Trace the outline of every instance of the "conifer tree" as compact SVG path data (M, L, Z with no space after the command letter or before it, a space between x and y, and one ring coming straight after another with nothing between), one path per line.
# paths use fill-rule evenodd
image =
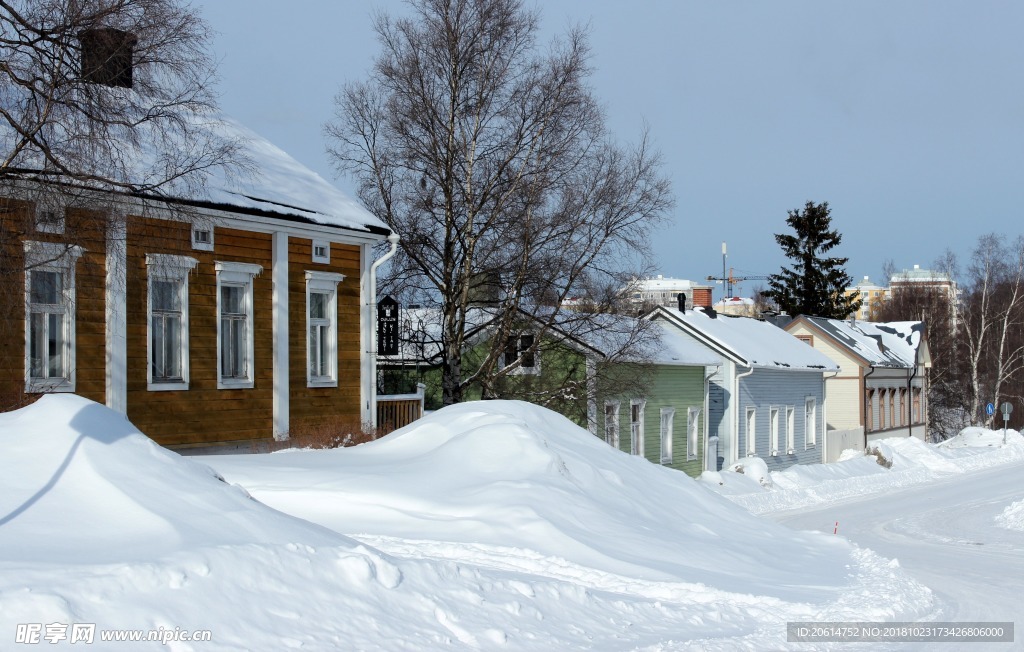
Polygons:
M846 296L845 291L853 282L844 267L849 258L826 257L825 254L841 243L842 235L831 228L830 210L827 201L820 204L808 201L803 210L790 210L786 221L795 234L776 234L775 238L787 257L793 261L792 265L769 277L769 290L763 294L775 301L780 309L794 316L805 315L837 319L844 319L860 308L861 301L858 295Z

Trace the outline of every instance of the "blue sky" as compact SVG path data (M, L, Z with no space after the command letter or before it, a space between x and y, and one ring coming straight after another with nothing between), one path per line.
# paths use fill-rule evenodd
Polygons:
M772 235L785 229L786 212L810 200L830 202L835 227L844 235L836 254L851 258L846 269L855 280L869 274L876 281L887 258L899 267L929 266L947 247L965 261L980 234L995 232L1013 237L1024 232L1024 53L1024 3L1009 0L799 1L701 1L548 0L539 4L545 40L578 23L590 24L593 52L593 89L606 106L611 130L621 142L635 141L645 120L673 181L677 205L667 227L653 235L660 273L695 280L722 273L721 242L728 242L729 266L748 275L773 273L786 263ZM364 78L379 47L370 28L372 11L404 12L400 0L358 2L201 0L196 4L217 33L214 49L220 60L221 104L226 111L353 195L351 180L336 177L325 154L321 126L333 113L333 97L342 83ZM758 283L746 282L740 291L748 295Z

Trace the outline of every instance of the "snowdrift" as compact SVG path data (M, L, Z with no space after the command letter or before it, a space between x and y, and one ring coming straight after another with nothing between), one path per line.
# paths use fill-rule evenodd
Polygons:
M466 546L447 547L437 542L473 545L477 562L512 566L535 554L566 560L574 565L640 579L695 583L723 590L789 599L820 599L848 583L851 547L839 538L796 532L754 517L723 498L708 492L683 474L618 451L556 413L522 402L486 401L448 407L379 440L352 448L323 451L289 451L269 455L218 456L210 461L229 481L239 483L264 503L389 550L387 538L420 540L419 547L441 557L464 557Z

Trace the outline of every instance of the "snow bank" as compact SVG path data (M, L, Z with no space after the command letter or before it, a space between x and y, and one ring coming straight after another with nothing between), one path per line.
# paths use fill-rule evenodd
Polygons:
M0 418L0 522L0 630L13 635L19 623L96 623L97 649L184 650L309 649L628 649L640 647L722 650L784 647L786 620L902 620L923 617L933 608L932 595L895 565L838 538L799 532L756 518L679 474L613 450L555 414L524 404L491 402L441 410L417 425L369 445L338 451L309 451L210 460L251 485L258 498L272 499L331 528L273 511L201 464L161 449L109 409L71 395L55 395ZM155 630L211 630L212 643L137 643L105 648L98 636L112 629ZM359 543L339 532L363 533Z
M1024 531L1024 499L1014 503L1005 508L995 519L997 525L1004 528L1012 530Z
M1015 431L1008 431L1007 446L1002 445L1002 431L992 431L979 428L967 428L954 438L935 446L912 437L893 438L871 442L868 454L845 451L839 462L827 464L795 465L781 471L771 472L768 484L756 484L736 479L732 473L703 473L702 485L757 514L773 513L835 503L852 497L880 494L893 489L924 483L946 476L974 471L1001 464L1024 461L1024 437Z

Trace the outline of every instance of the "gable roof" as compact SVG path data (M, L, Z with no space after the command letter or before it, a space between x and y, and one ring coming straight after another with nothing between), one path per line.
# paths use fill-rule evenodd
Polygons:
M924 322L918 321L888 322L884 323L853 320L837 320L803 315L787 325L786 330L790 331L801 323L806 323L869 365L877 367L904 368L911 368L918 365L921 347L924 337ZM925 342L925 354L928 349Z
M269 141L227 115L211 113L183 113L180 117L186 121L189 137L195 141L185 142L180 132L170 131L147 137L145 132L140 144L122 143L119 161L127 168L130 178L125 182L146 188L147 179L166 177L170 159L191 160L197 168L179 178L173 179L155 191L139 191L136 196L157 201L295 221L361 232L382 238L391 232L386 224L353 199ZM85 190L111 190L109 184L71 180L61 175L43 171L39 157L30 154L8 171L26 179L67 185ZM230 170L201 159L206 145L214 148L226 144L234 147L240 170ZM10 137L10 128L0 128L0 142ZM121 177L120 173L110 171L111 177ZM115 187L114 192L125 192Z
M677 309L660 306L651 313L650 318L663 320L687 333L694 339L738 364L750 367L822 371L838 371L839 367L829 358L773 324L748 317L737 317L719 314L715 317L710 316L702 310L688 310L682 313Z

